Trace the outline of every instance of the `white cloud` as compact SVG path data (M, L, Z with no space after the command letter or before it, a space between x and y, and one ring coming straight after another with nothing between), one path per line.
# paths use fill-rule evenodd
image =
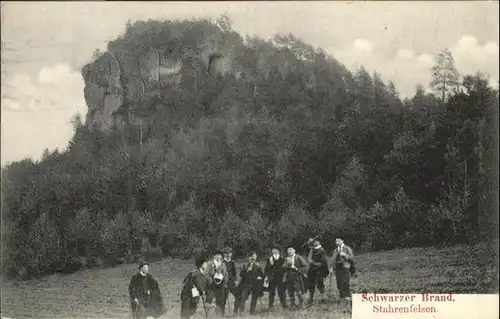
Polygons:
M38 75L38 79L39 83L44 84L60 84L61 81L68 80L73 80L76 72L72 72L70 68L67 64L59 64L52 67L45 67L41 69Z
M336 59L352 71L354 71L361 66L364 66L367 71L371 73L375 70L381 75L385 82L393 81L398 91L402 97L408 97L414 95L417 84L427 85L430 81L430 69L434 62L433 57L429 52L417 53L408 48L401 48L392 56L383 54L377 50L365 51L352 46L329 51Z
M71 70L67 64L60 64L49 67L44 67L39 71L36 81L24 74L18 74L11 76L6 76L2 90L3 93L11 99L19 101L17 109L21 111L36 111L65 108L64 109L68 108L81 111L85 104L83 96L83 87L84 83L82 77L78 72ZM12 103L8 101L2 96L2 109L7 111L12 108Z
M498 43L497 43L493 41L489 41L484 47L485 52L489 54L497 54L498 56L499 51L499 47Z
M353 44L356 49L363 51L371 51L373 47L372 43L367 40L363 38L359 38L361 39L356 39Z
M24 74L7 75L2 82L1 117L1 141L1 155L2 164L27 157L39 158L45 148L52 149L64 149L72 136L73 132L70 120L74 115L79 114L84 117L87 111L83 95L84 82L79 72L73 71L67 64L60 64L48 67L43 67L38 73L35 79Z
M499 76L498 66L499 56L499 47L498 42L492 41L482 44L472 35L464 35L450 48L455 60L456 67L460 73L474 73L478 71L489 75L497 80Z
M406 49L401 49L397 51L396 57L397 57L405 59L412 59L414 58L414 54L412 50Z
M499 81L494 79L490 78L488 82L490 86L494 88L498 88L499 86Z
M469 35L465 35L458 41L457 46L459 48L462 50L467 50L476 46L477 46L477 39L474 37Z
M17 111L21 109L20 103L14 99L8 98L2 98L2 109L9 110Z
M418 52L413 48L400 48L393 56L387 55L375 49L371 43L363 39L357 39L352 46L328 50L337 60L353 71L363 65L369 72L376 71L387 81L393 81L402 97L411 97L415 92L416 85L420 84L427 88L431 80L430 70L435 62L434 56L438 52ZM455 65L460 75L471 74L480 71L491 78L490 82L496 87L499 76L498 68L499 54L499 46L497 42L491 41L482 44L474 37L470 35L464 35L456 40L450 49L455 59Z
M427 66L430 67L434 64L434 59L432 55L427 53L426 53L419 55L417 59L418 62Z

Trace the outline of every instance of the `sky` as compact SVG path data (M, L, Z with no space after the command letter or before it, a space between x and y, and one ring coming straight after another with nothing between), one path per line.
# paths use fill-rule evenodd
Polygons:
M276 34L292 33L315 47L322 48L353 71L362 65L372 73L375 69L385 81L392 80L403 97L413 95L418 84L427 86L430 81L430 72L435 54L448 47L454 56L457 69L461 74L474 73L480 71L488 75L495 86L499 78L499 13L498 2L488 1L403 1L363 2L359 1L265 2L79 2L1 2L2 73L1 84L1 165L28 157L38 160L45 149L64 149L73 135L71 120L78 113L84 118L87 111L83 95L84 85L80 70L90 59L94 48L105 50L107 42L122 34L127 21L154 19L166 20L199 17L215 18L225 12L233 21L233 28L241 34L268 38Z

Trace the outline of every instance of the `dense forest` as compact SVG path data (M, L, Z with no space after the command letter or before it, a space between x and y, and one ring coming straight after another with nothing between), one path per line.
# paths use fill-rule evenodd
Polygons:
M109 132L98 131L76 116L74 122L74 136L65 151L46 151L39 162L28 159L12 163L2 169L2 271L24 278L60 271L121 263L142 252L160 250L163 255L188 258L201 250L222 245L231 245L239 255L249 250L263 251L273 243L301 245L307 236L321 234L328 249L334 236L340 234L358 251L372 251L406 247L464 244L490 240L497 227L498 161L498 87L492 88L483 74L458 75L453 65L453 58L448 50L438 53L432 72L434 79L427 89L420 85L412 98L400 98L394 84L361 68L352 73L333 57L291 35L266 40L239 36L226 18L223 28L207 20L139 22L127 25L125 33L107 46L109 50L135 50L160 47L183 59L182 78L178 85L163 87L158 93L136 102L128 101L121 111L143 119L140 123L126 120ZM239 54L241 75L206 73L206 66L196 60L195 48L207 32L219 32ZM258 66L260 55L278 55L279 59L267 59L266 72Z

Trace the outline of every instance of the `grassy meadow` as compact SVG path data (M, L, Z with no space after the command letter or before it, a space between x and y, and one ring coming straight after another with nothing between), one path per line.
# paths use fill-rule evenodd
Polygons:
M369 292L389 293L393 292L414 293L426 292L439 293L490 293L496 290L496 252L489 246L480 244L475 246L457 246L449 248L423 248L405 249L361 254L356 257L358 272L358 277L353 280L352 285L354 293ZM24 282L2 281L2 317L15 318L130 318L128 294L128 286L130 278L137 270L136 265L130 264L104 269L87 269L68 275L54 275ZM159 282L168 311L164 318L179 318L180 310L179 292L182 279L193 266L188 261L164 259L151 264L150 271ZM316 305L308 310L267 313L267 292L258 304L257 309L261 318L350 318L349 314L343 305L337 303L337 292L335 286L335 278L332 278L331 303L326 305ZM204 318L201 302L196 318ZM215 317L212 309L209 314L210 319ZM231 295L229 303L233 309L233 299ZM326 287L330 286L327 278Z

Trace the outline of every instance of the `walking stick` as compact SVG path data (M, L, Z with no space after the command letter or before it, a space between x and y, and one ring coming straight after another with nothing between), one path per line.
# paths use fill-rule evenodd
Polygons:
M139 303L138 301L133 303L137 304L136 305L135 309L133 313L133 319L134 319L138 318L139 308Z
M226 300L226 303L228 307L228 312L230 315L231 311L231 306L229 301L230 297L231 293L232 295L231 289L227 288L225 289L228 289L228 294L227 294L228 296Z
M199 294L202 295L199 297L201 297L204 310L205 314L205 319L208 319L208 314L205 302L205 299L203 294Z
M138 308L138 304L135 308L135 309L133 313L132 318L135 319L137 318Z
M331 299L332 284L332 280L333 272L334 271L330 272L329 277L329 285L328 298Z

